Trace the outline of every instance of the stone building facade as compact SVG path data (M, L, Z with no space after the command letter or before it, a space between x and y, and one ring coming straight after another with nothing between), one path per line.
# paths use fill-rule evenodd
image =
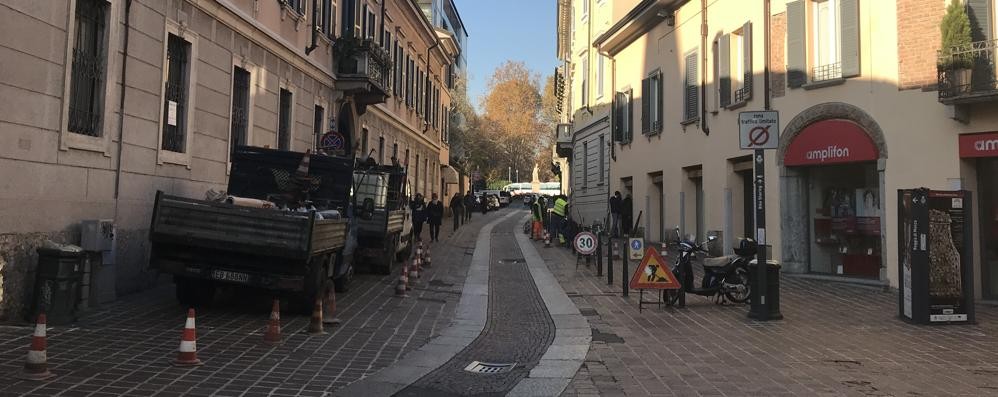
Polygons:
M320 135L337 129L352 139L360 136L362 123L342 122L370 118L373 112L358 104L356 94L341 89L334 43L347 32L344 22L366 21L356 27L381 31L382 2L361 3L349 0L78 0L31 2L0 0L0 128L0 229L1 319L19 316L31 295L30 287L36 260L34 251L45 239L79 244L81 220L112 219L115 226L113 258L95 271L111 282L99 286L121 295L156 284L159 275L147 268L148 250L147 232L155 191L201 199L209 189L224 190L228 177L229 154L236 144L302 151L315 148ZM385 1L394 19L411 21L403 29L408 37L419 39L422 52L438 38L415 6L404 0ZM417 117L392 118L403 132L398 136L419 145L423 158L437 160L446 149L437 132L425 131ZM436 67L447 62L446 55L433 54ZM360 18L361 11L377 10Z

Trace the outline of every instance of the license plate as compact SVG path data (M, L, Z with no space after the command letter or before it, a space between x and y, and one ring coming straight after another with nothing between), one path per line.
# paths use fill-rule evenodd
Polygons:
M212 270L212 278L217 280L234 282L243 283L247 283L249 280L249 275L244 273L235 272L220 270Z

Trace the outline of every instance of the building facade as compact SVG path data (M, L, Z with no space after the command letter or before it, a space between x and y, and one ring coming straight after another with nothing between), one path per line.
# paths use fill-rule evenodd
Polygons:
M993 63L975 61L966 84L955 84L945 58L940 56L940 25L948 0L867 0L686 1L644 0L596 42L601 52L612 58L616 102L614 116L616 157L611 163L611 188L629 191L635 198L635 212L642 209L646 237L656 241L675 237L670 232L678 225L683 234L720 236L728 253L738 237L759 235L754 227L752 152L739 149L739 112L777 109L780 118L779 149L767 152L765 159L766 240L785 271L899 287L898 190L922 187L939 190L969 189L976 199L971 215L974 249L964 253L973 255L976 298L998 299L994 196L994 131L998 131L998 115L992 104L998 97ZM994 0L967 0L966 5L974 30L974 44L960 51L976 60L994 57ZM771 92L764 89L767 69Z
M610 121L610 111L612 100L611 60L594 50L593 44L596 38L603 34L637 4L638 0L566 0L558 2L558 55L563 63L556 73L563 82L560 89L564 98L563 121L568 127L562 127L560 134L556 132L557 146L567 146L557 154L567 159L568 171L562 174L563 182L567 180L568 190L571 194L570 216L576 221L587 225L596 222L605 222L608 214L608 200L610 192L609 170L612 156ZM572 143L566 144L570 135Z
M73 0L53 2L0 1L0 47L4 61L0 85L0 140L0 149L0 232L1 318L17 317L30 297L37 248L46 240L80 244L80 221L103 218L114 222L113 249L97 272L104 282L95 286L115 295L143 289L157 282L157 275L146 268L149 248L147 233L155 191L200 199L209 189L224 190L228 179L229 155L235 146L246 145L301 151L317 149L319 137L333 130L346 136L344 149L360 153L355 145L372 114L386 113L392 64L377 40L343 40L369 31L381 35L383 9L401 22L401 35L420 44L410 50L413 65L421 61L426 81L419 90L422 115L446 106L447 95L436 95L433 79L447 62L446 57L425 50L429 46L445 47L413 2L400 0L363 4L353 0L283 1L221 0ZM439 159L446 147L425 116L392 116L388 118L405 131L412 152L429 161ZM435 186L426 176L419 185L429 192ZM372 120L368 129L377 132L384 128Z

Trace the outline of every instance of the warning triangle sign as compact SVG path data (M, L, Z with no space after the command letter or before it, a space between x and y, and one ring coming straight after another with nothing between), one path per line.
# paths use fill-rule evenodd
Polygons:
M665 260L654 247L649 247L646 252L642 261L636 269L630 282L630 288L635 289L678 289L682 287L669 267Z

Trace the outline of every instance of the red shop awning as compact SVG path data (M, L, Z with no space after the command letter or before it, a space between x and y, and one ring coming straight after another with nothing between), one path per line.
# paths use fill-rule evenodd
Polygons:
M869 136L859 125L847 120L824 120L812 124L807 127L792 140L784 156L784 165L791 166L822 165L872 161L878 158L879 152L876 146Z
M990 132L992 133L972 134L959 135L959 152L961 158L992 157L998 157L998 132Z

